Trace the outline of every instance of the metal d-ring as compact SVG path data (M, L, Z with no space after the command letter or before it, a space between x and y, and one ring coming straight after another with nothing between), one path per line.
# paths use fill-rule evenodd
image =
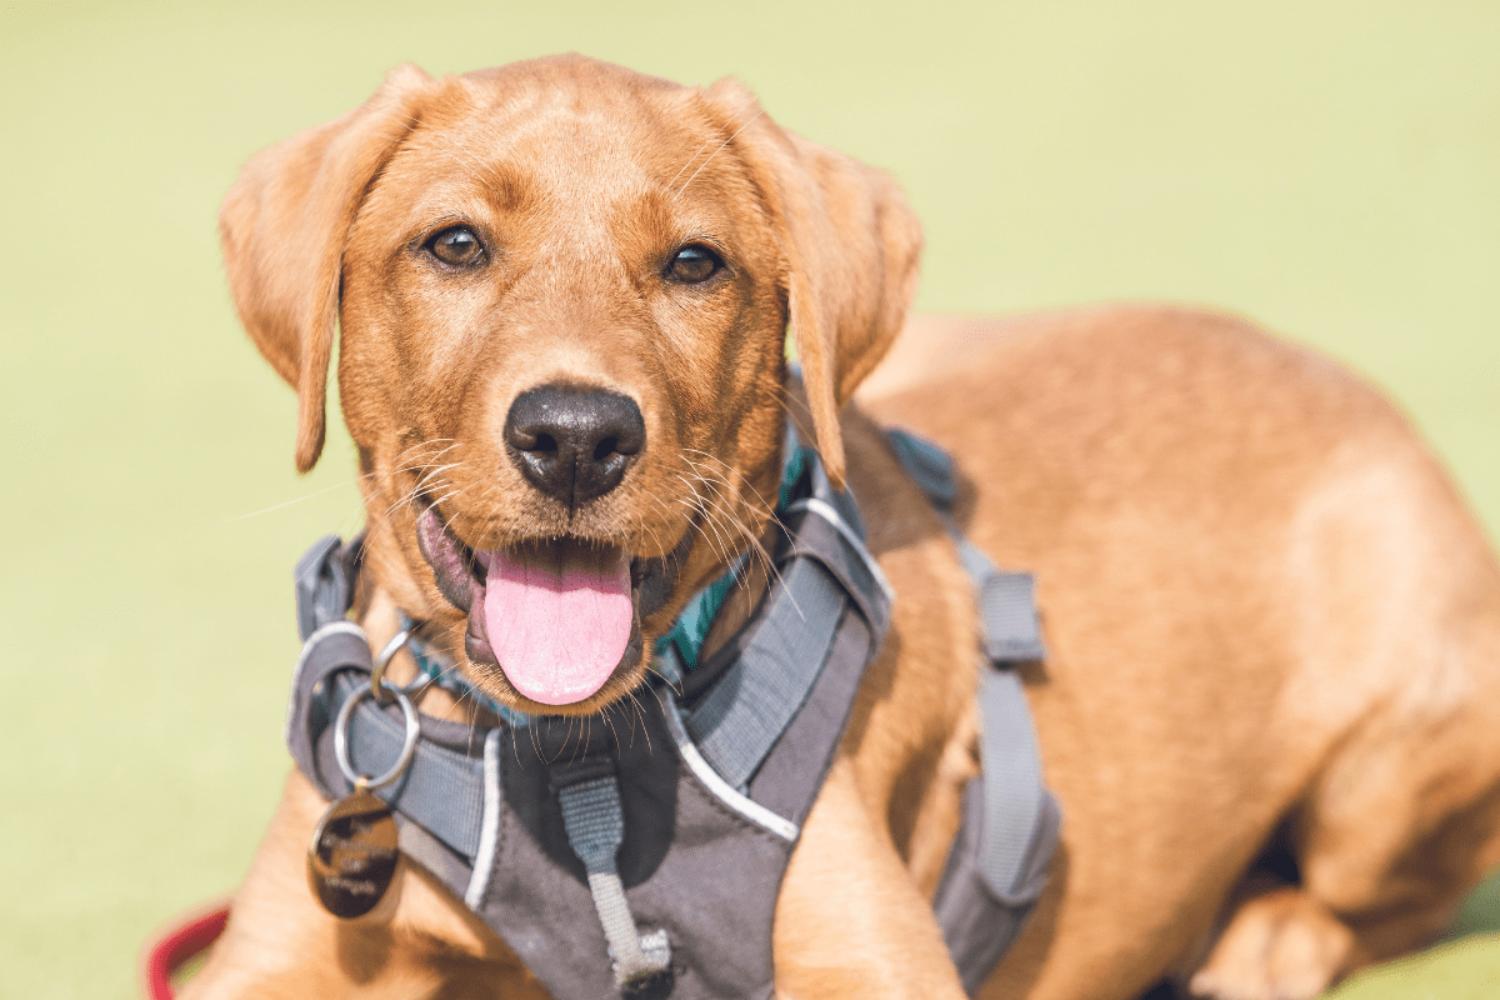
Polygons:
M384 674L394 656L409 643L413 635L411 629L401 629L382 649L376 658L370 678L369 690L376 703L383 706L389 704L382 688L397 691L401 689L384 682Z
M366 776L357 774L349 757L348 730L354 710L363 699L374 696L370 688L360 686L353 689L340 708L334 723L334 745L337 762L346 779L357 788L373 790L391 784L402 776L414 758L420 733L419 717L414 705L402 689L383 681L382 686L394 697L401 708L405 723L405 731L402 749L395 763L384 773L374 776Z

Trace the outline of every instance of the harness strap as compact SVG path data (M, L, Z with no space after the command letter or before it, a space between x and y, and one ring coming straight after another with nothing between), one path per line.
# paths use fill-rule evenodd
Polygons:
M359 539L344 544L334 535L321 540L299 561L296 572L298 622L308 632L294 675L286 737L293 756L301 768L331 798L347 794L351 786L318 746L314 737L325 729L338 709L373 670L373 657L363 628L345 618L352 593L350 569L358 560ZM411 764L402 779L375 792L411 816L420 816L423 827L447 847L470 860L482 849L488 785L484 760L453 750L430 738L439 721L421 715L422 735ZM404 740L404 722L394 706L383 707L367 699L352 711L348 729L349 757L359 771L378 772L399 756Z
M952 459L935 445L903 430L887 432L894 454L942 518L977 593L981 649L990 669L983 671L979 686L981 775L965 789L961 824L933 905L951 955L969 993L976 992L1018 934L1045 884L1048 865L1059 839L1061 812L1044 784L1040 749L1020 678L1012 665L1045 659L1032 575L1003 571L962 533L953 514L958 492Z
M1002 570L960 530L953 512L957 497L957 476L952 457L932 443L906 430L892 429L886 432L896 458L937 510L957 548L960 561L978 591L982 646L988 659L995 664L1044 660L1046 655L1037 614L1034 579L1032 574Z
M824 664L845 605L843 594L825 571L808 559L794 562L785 572L783 588L772 597L773 604L745 651L686 718L687 727L703 756L730 786L743 789L804 702Z
M1016 907L1030 905L1038 896L1046 873L1045 865L1038 870L1034 863L1039 844L1056 837L1060 815L1044 784L1038 742L1019 678L1014 671L996 670L983 674L979 696L982 717L981 754L983 805L978 871L989 891L1003 904Z
M968 992L975 995L1021 932L1046 883L1049 863L1059 840L1061 816L1056 802L1041 783L1040 758L1021 683L1013 671L985 671L979 694L983 730L980 745L982 774L965 787L960 827L934 899L934 912L956 967Z
M343 619L352 604L354 583L362 556L362 534L346 545L338 535L330 535L320 538L297 562L294 573L299 634L305 643L320 626Z
M585 867L588 886L607 942L616 984L623 990L633 989L670 969L671 950L666 934L659 929L642 935L634 921L617 865L617 855L624 840L624 820L619 788L612 764L606 758L552 768L553 787L560 805L564 827L570 847Z
M420 818L423 826L446 845L468 859L475 858L481 848L487 785L483 760L449 750L431 739L420 739L415 754L402 779L376 793L394 804L398 799L403 812ZM399 717L367 700L356 707L349 724L349 754L356 772L375 773L395 760L404 740L404 726ZM332 704L338 706L360 686L368 684L368 678L345 672L331 680Z
M819 463L808 463L810 496L790 504L782 514L790 542L776 554L781 583L768 597L769 605L725 653L734 659L726 666L708 665L703 670L714 682L686 716L685 726L704 757L729 786L743 791L801 710L822 673L849 612L864 618L873 645L879 642L889 623L890 587L864 546L856 508L846 493L833 491Z

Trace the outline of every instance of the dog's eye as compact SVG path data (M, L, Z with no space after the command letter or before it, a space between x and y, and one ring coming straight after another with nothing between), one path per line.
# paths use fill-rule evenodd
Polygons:
M484 259L484 248L474 231L466 226L452 226L437 233L425 244L425 249L440 261L453 266L473 266L478 264Z
M663 275L671 281L686 284L696 284L705 281L717 273L724 266L721 258L712 250L700 244L690 244L677 250L668 262Z

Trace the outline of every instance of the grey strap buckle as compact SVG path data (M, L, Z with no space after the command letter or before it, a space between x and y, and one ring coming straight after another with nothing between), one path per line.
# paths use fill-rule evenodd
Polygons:
M624 820L618 784L610 761L589 760L553 769L553 784L560 804L566 835L572 850L584 865L591 895L608 947L616 985L627 996L654 983L660 977L670 974L671 949L665 930L656 929L642 933L634 921L617 866L617 854L624 838Z
M337 535L328 535L318 540L298 561L294 573L298 627L301 638L305 641L322 626L345 617L352 602L355 578L362 548L362 535L345 545Z
M1035 581L1031 574L1002 571L990 564L988 571L976 578L984 649L987 657L992 663L1000 665L1024 661L1039 661L1046 659L1046 649L1042 639L1035 595ZM966 540L961 540L961 546L973 546Z

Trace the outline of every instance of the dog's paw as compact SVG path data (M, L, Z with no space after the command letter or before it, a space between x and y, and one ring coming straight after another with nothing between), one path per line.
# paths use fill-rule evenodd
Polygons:
M1245 899L1231 915L1201 968L1192 975L1187 986L1191 996L1206 1000L1310 1000L1325 991L1346 968L1353 949L1353 933L1323 905L1298 889L1280 888Z

